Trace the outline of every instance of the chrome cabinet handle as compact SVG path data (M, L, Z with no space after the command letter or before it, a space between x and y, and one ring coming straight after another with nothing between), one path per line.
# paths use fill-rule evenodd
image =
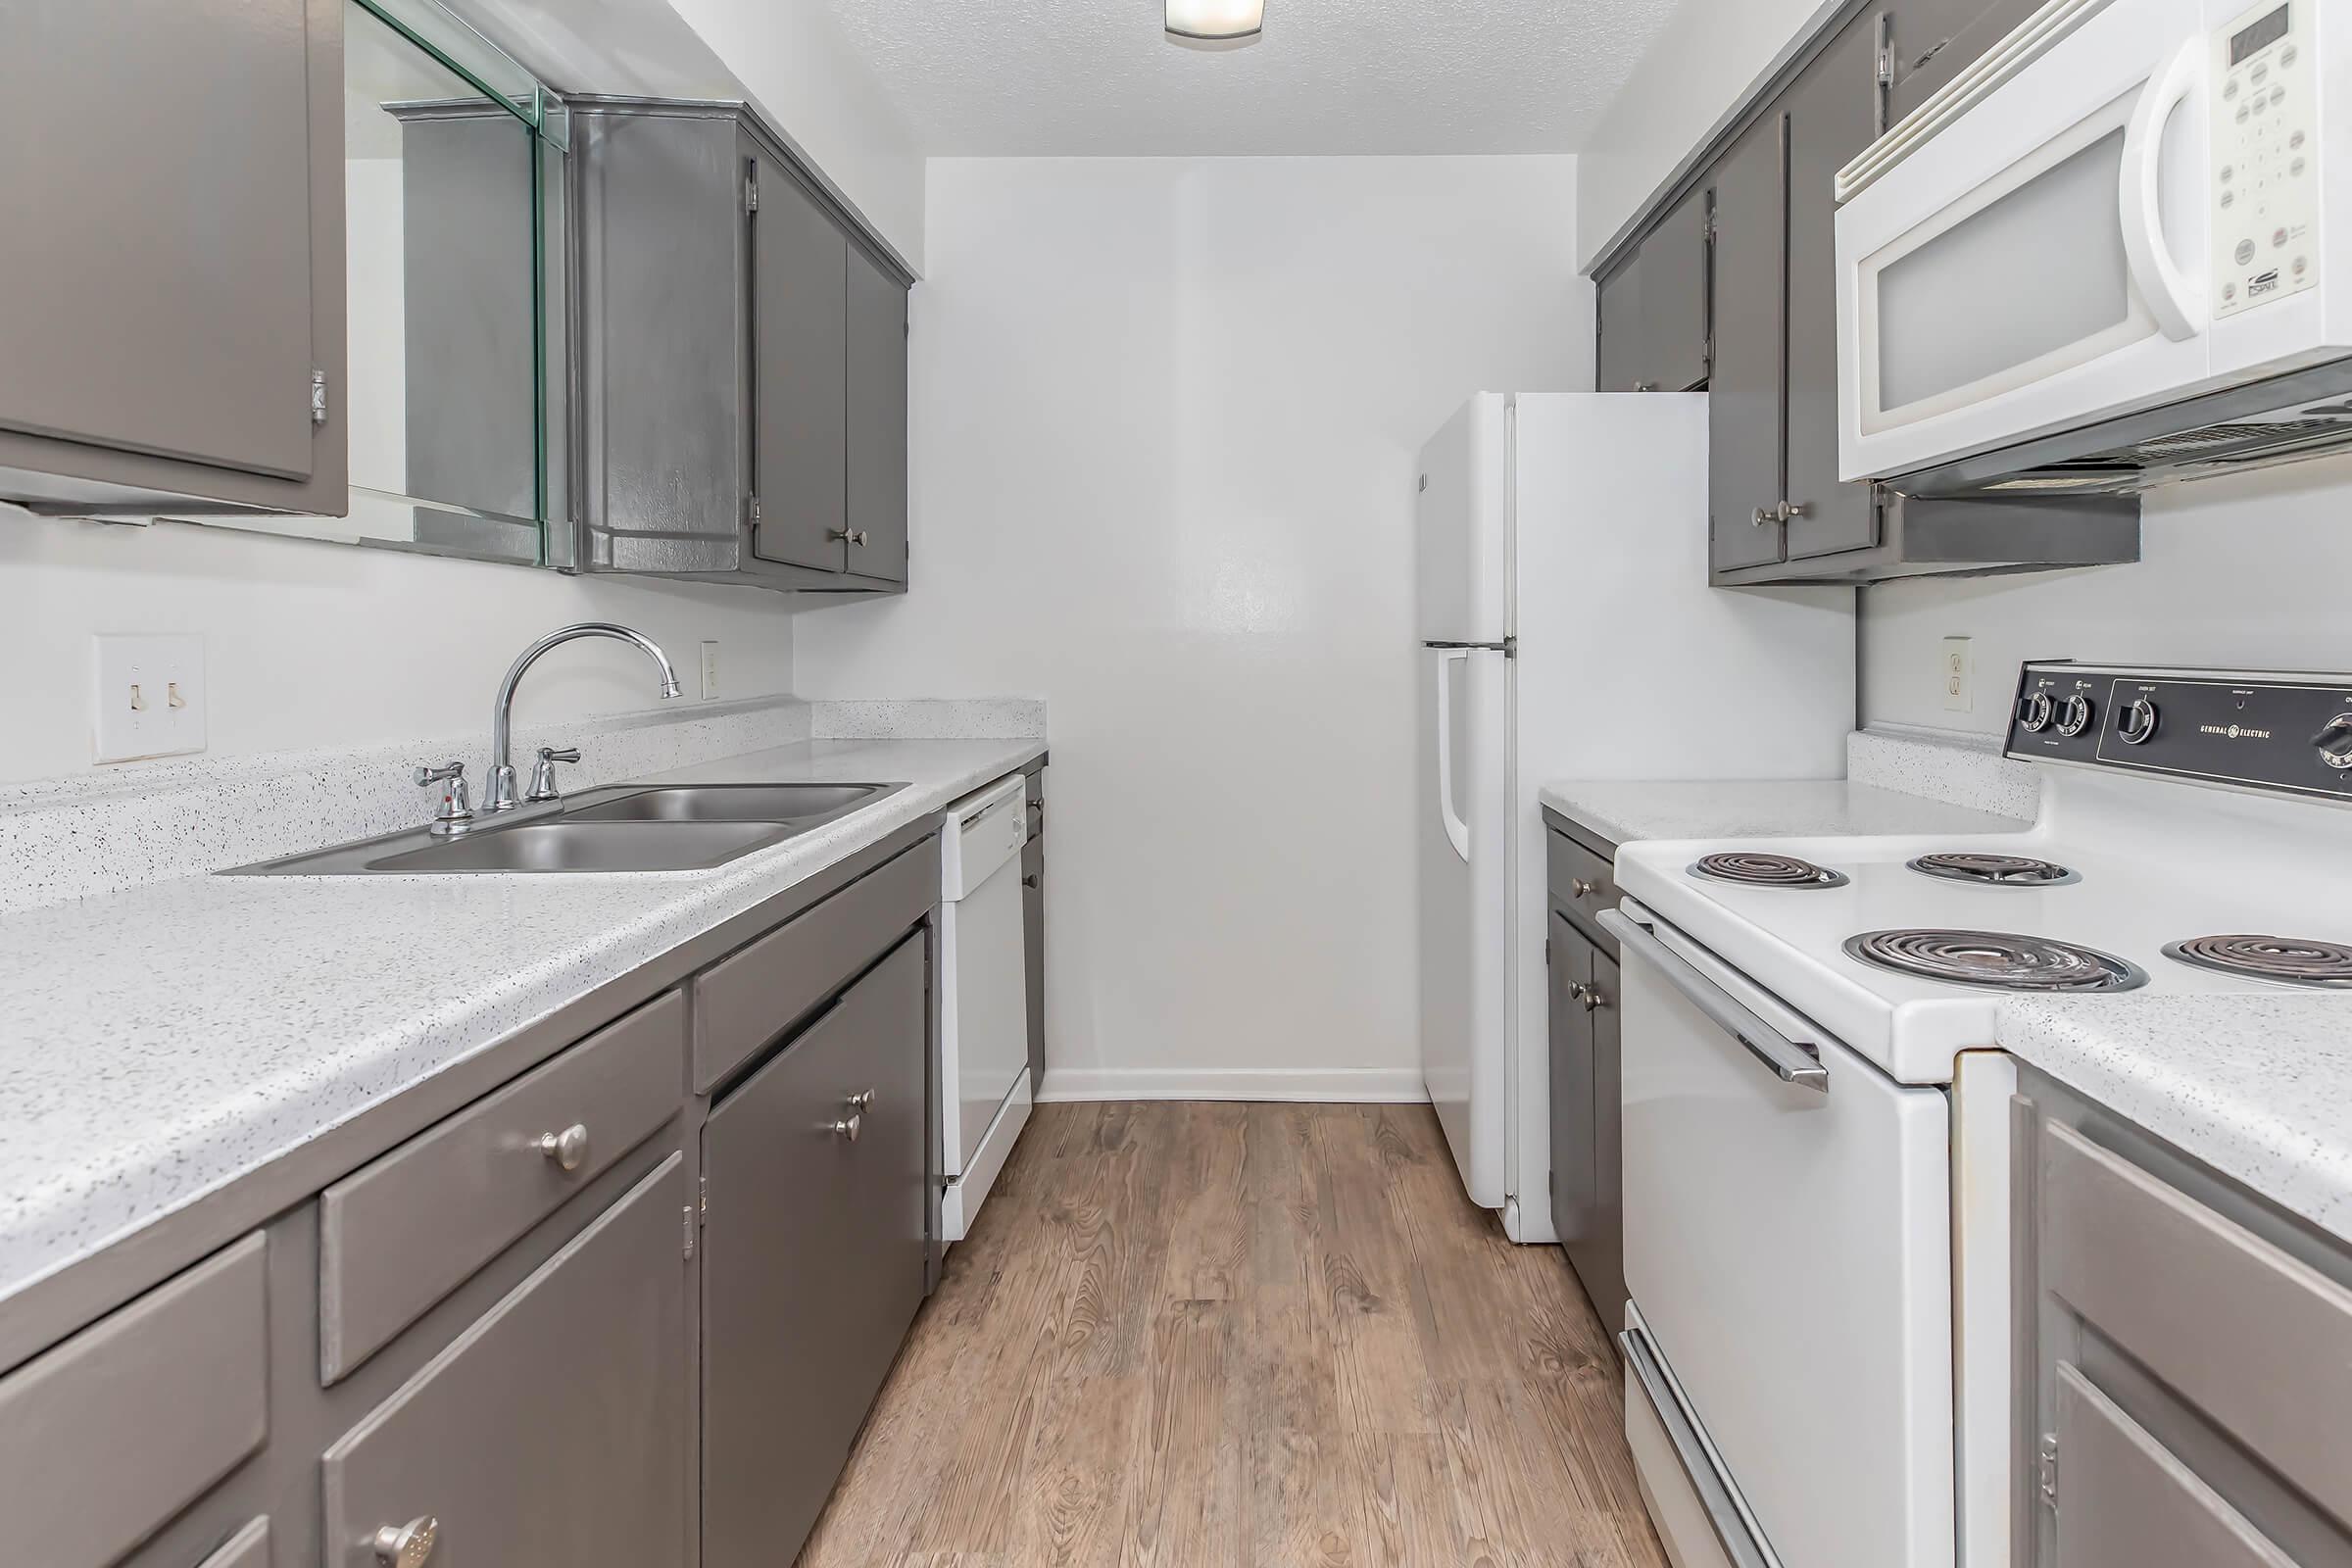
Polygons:
M369 1543L378 1561L388 1568L418 1568L430 1558L437 1543L438 1520L431 1516L421 1516L401 1527L387 1526L378 1529Z
M1569 883L1569 890L1572 898L1581 899L1597 891L1598 885L1594 882L1572 877Z
M1619 939L1623 951L1641 956L1658 969L1662 977L1786 1083L1826 1095L1829 1091L1828 1073L1814 1049L1787 1038L1662 942L1654 932L1615 908L1599 913L1599 922Z
M1595 987L1584 987L1581 1000L1586 1010L1592 1012L1607 1004L1605 996Z
M541 1135L532 1145L545 1156L555 1161L564 1173L576 1172L584 1162L589 1149L589 1133L585 1125L576 1123L560 1132Z
M848 1103L854 1111L861 1112L871 1110L877 1098L875 1089L869 1088L861 1093L850 1097Z
M845 527L838 529L828 529L826 535L828 541L838 541L846 544L862 547L868 543L869 535L866 530L856 530Z
M1751 520L1752 525L1762 527L1776 519L1771 511L1761 508L1753 510Z
M843 1138L854 1144L858 1140L861 1131L862 1113L854 1112L845 1118L838 1119L831 1123L828 1129L833 1135Z

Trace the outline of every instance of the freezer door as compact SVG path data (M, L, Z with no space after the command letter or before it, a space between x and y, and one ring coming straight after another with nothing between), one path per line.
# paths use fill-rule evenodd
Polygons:
M1437 648L1420 654L1418 844L1422 1051L1425 1082L1473 1202L1495 1209L1505 1202L1505 868L1508 858L1504 798L1507 660L1497 651Z
M1416 517L1418 574L1417 635L1420 641L1499 642L1508 634L1506 402L1499 394L1480 394L1466 403L1421 453Z

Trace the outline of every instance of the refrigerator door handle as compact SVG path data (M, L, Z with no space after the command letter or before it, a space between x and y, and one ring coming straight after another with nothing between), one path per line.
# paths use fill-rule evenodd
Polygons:
M1438 804L1442 823L1454 851L1466 864L1471 859L1468 823L1459 814L1455 805L1452 760L1452 721L1450 686L1450 665L1466 662L1473 650L1466 646L1448 647L1437 646L1434 665L1437 687L1435 743L1437 750Z

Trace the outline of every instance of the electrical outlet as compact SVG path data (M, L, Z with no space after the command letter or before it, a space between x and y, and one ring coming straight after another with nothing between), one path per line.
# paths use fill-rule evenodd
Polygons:
M701 645L701 699L711 700L718 697L720 688L719 665L719 643L715 641L703 641Z
M206 746L207 712L203 640L194 636L99 636L93 638L93 722L94 761L108 763L203 752Z
M1973 677L1973 658L1970 639L1963 637L1948 637L1942 640L1939 666L1943 710L1968 713L1974 710Z

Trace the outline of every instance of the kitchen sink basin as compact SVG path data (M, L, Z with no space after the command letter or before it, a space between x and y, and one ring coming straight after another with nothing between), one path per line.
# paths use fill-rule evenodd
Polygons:
M699 823L799 822L812 817L830 819L888 791L892 786L873 784L754 784L659 787L641 790L566 812L569 820Z
M419 829L225 871L221 875L384 875L667 872L708 869L813 830L906 787L903 784L790 783L607 787L567 800L478 819L469 831L444 838Z

